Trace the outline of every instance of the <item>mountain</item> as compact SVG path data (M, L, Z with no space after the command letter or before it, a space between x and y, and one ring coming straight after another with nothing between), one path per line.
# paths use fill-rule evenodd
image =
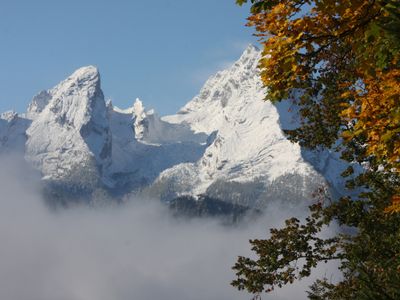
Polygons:
M195 132L205 132L212 138L212 143L208 146L200 160L194 163L180 164L162 172L153 185L166 199L178 196L206 194L216 198L225 198L238 204L263 207L265 203L272 200L287 201L291 199L309 199L311 194L320 187L330 188L334 193L343 188L343 181L340 174L347 165L338 158L338 154L331 151L306 151L297 144L289 142L281 129L295 127L298 123L296 108L289 100L276 105L264 101L266 92L259 77L257 66L261 55L260 51L253 46L249 46L237 62L229 69L219 72L208 80L198 95L181 109L176 115L164 117L164 121L175 124L187 125Z
M178 125L169 123L164 121L153 111L145 111L142 103L138 98L131 109L122 110L112 106L112 102L108 104L109 112L109 121L112 134L112 164L109 170L109 179L112 189L116 190L120 193L143 187L152 183L163 170L170 168L181 163L194 162L198 160L203 154L206 146L207 136L205 133L195 133L186 125Z
M266 92L259 77L257 65L262 53L253 46L249 46L237 62L209 79L196 97L185 105L176 115L160 117L152 110L147 110L138 98L131 108L121 109L114 107L111 101L105 102L98 71L94 66L83 67L52 89L41 92L33 98L25 114L20 115L10 112L0 115L0 153L16 148L25 156L26 161L41 172L46 187L51 187L51 197L60 197L67 201L68 197L83 198L101 194L120 198L133 191L143 197L157 198L169 203L177 203L175 199L190 199L194 200L213 199L244 207L264 208L270 201L298 201L309 199L314 190L322 188L338 194L343 190L343 181L340 174L347 166L334 151L308 151L287 140L281 129L295 127L298 123L297 109L290 100L275 105L264 101Z
M9 153L23 154L25 150L26 134L26 130L30 127L31 121L20 116L16 113L12 111L9 111L4 113L0 114L0 154Z
M46 180L91 189L104 177L111 162L111 135L103 93L100 86L100 76L97 68L89 66L78 70L51 90L42 92L35 96L28 108L27 118L31 118L32 122L26 132L27 137L25 153L26 160L41 172Z

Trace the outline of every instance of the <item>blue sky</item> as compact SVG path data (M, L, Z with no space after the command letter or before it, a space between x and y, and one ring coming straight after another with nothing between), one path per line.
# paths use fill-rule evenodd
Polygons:
M24 112L30 100L38 91L52 87L79 67L87 65L95 65L100 69L102 80L102 87L106 97L112 99L114 104L123 108L130 106L136 97L140 97L147 108L154 108L162 115L174 113L197 93L207 78L218 70L224 68L238 58L248 43L256 43L256 38L252 36L253 30L244 26L249 8L235 5L235 0L154 0L150 1L122 0L0 0L0 112L13 109L19 112Z

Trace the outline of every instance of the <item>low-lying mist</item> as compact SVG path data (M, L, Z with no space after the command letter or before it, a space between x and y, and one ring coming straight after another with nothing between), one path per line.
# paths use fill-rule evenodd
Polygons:
M133 199L127 204L98 208L78 207L71 209L52 211L45 206L39 192L39 179L20 162L8 157L0 159L0 299L15 300L182 300L220 300L251 299L251 295L237 291L229 285L235 274L231 269L238 255L251 255L248 239L266 237L270 227L282 226L283 220L293 212L270 208L264 217L241 226L230 227L219 225L218 220L204 219L185 220L173 218L161 203ZM267 299L304 299L311 280L305 280L263 297ZM333 273L327 266L322 266L314 273L318 276Z

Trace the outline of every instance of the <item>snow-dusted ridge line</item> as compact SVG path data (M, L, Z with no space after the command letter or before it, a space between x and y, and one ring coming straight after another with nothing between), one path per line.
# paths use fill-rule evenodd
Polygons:
M75 168L93 168L93 176L101 177L111 162L111 133L109 129L107 114L103 93L100 86L100 75L96 67L88 66L79 69L65 80L47 92L47 104L34 119L27 131L26 154L26 159L41 171L46 178L57 180L70 180Z
M175 186L181 181L184 187L180 192L184 194L196 194L206 193L216 181L236 182L241 183L261 181L267 185L276 180L292 174L296 174L310 181L309 185L323 184L326 178L329 186L334 187L339 186L343 187L343 180L340 175L346 164L338 158L336 153L329 151L313 152L302 149L299 145L289 142L281 130L287 126L294 126L297 122L296 110L290 108L291 102L283 102L276 106L269 102L264 101L266 93L259 76L258 63L262 52L251 44L244 52L238 61L229 68L216 74L209 79L196 97L182 108L176 115L163 117L163 120L178 124L187 124L196 132L215 133L213 143L207 148L202 158L196 163L180 165L164 171L157 180L161 182L170 182Z
M210 193L217 196L229 193L231 201L254 205L240 198L247 198L246 184L250 184L251 190L260 189L259 202L264 197L262 193L272 189L275 183L285 185L305 197L314 186L326 183L334 188L342 185L340 174L345 165L332 151L310 152L287 140L281 129L296 123L296 110L289 109L291 103L283 102L276 106L264 101L266 92L259 77L258 64L262 52L251 44L233 65L211 77L198 94L174 115L160 118L153 110L147 111L141 100L137 99L131 108L121 109L113 106L111 101L105 102L98 69L92 66L80 68L54 88L41 92L33 98L26 113L20 116L10 113L0 116L0 152L17 146L24 154L27 161L40 171L45 179L69 186L78 186L90 192L100 187L121 194L147 186L144 192L167 200L180 195L196 195ZM257 188L252 187L257 182Z

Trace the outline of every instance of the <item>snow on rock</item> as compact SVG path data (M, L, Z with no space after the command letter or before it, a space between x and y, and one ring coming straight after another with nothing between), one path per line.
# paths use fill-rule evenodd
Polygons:
M19 116L16 112L12 111L8 111L0 114L0 153L24 153L25 149L26 135L25 133L31 122L31 121Z
M146 136L148 135L148 124L143 104L140 100L141 99L137 98L133 106L133 111L132 109L133 117L133 122L135 137L138 141L142 139Z
M323 176L333 194L337 196L351 193L352 192L345 189L345 184L347 179L340 175L350 164L340 158L340 153L330 149L321 149L319 148L312 150L301 148L301 154L305 161L308 163ZM279 119L280 127L284 129L294 129L300 126L299 107L291 101L282 101L275 104L279 115ZM292 97L296 98L300 97L300 91L296 91L292 93ZM358 173L362 171L360 167L354 164L355 171L356 169Z
M112 109L117 115L126 116L121 118L125 120L125 131L132 128L135 140L146 144L163 145L161 144L191 142L200 144L207 142L207 134L203 132L201 133L197 133L186 124L173 124L169 122L163 121L153 109L149 110L146 110L141 100L137 98L132 107L125 109L121 109L117 107L113 107ZM126 122L128 115L131 117L131 121Z
M48 91L44 90L43 90L33 97L32 101L31 102L28 107L26 115L28 119L34 119L42 112L49 102L52 97L50 93Z
M70 185L78 184L93 189L100 187L122 194L148 186L149 195L156 196L168 201L177 196L206 194L219 199L251 206L263 206L264 199L309 198L310 193L322 184L338 192L343 189L343 180L340 174L347 166L332 150L311 151L303 149L297 144L289 142L281 130L296 127L299 123L296 107L289 101L284 101L276 105L264 100L267 93L260 79L257 66L262 53L255 47L249 46L237 62L209 79L196 97L182 108L176 115L160 117L152 110L147 110L140 99L136 99L131 108L123 109L113 106L111 100L105 103L98 70L94 66L83 67L52 89L41 92L32 99L26 114L19 116L11 111L0 116L0 152L15 148L25 151L25 159L42 172L44 178Z
M120 109L114 106L109 112L113 143L112 152L112 165L109 171L111 177L115 182L115 186L126 186L137 187L144 184L150 184L164 170L177 164L198 161L204 152L207 138L207 134L201 133L194 133L187 125L175 124L171 124L161 120L153 110L147 111L140 100L137 98L132 107L127 109Z
M320 160L328 161L330 157L323 156L318 159L315 155L303 156L304 152L299 145L288 141L282 131L282 123L292 122L295 117L294 113L286 111L286 115L270 102L264 101L266 92L259 77L257 66L261 55L260 51L254 46L249 46L237 62L227 70L221 71L209 79L201 90L199 95L187 104L175 115L164 117L163 120L175 124L186 124L196 132L204 132L213 136L211 143L200 160L190 165L183 165L164 171L157 180L161 182L175 186L181 176L183 184L191 184L190 188L186 186L183 193L195 195L206 193L210 186L217 181L236 182L252 182L261 181L267 184L289 174L298 174L305 178L310 178L310 182L319 184L324 181L321 173L306 159L312 157L315 164L321 164Z
M100 76L96 67L88 66L77 70L72 75L52 89L47 92L43 92L34 98L28 112L31 116L38 113L27 131L28 139L26 145L26 159L41 171L47 179L62 180L70 177L84 168L93 170L90 176L101 176L111 161L111 135L108 124L107 113L103 93L100 87Z

